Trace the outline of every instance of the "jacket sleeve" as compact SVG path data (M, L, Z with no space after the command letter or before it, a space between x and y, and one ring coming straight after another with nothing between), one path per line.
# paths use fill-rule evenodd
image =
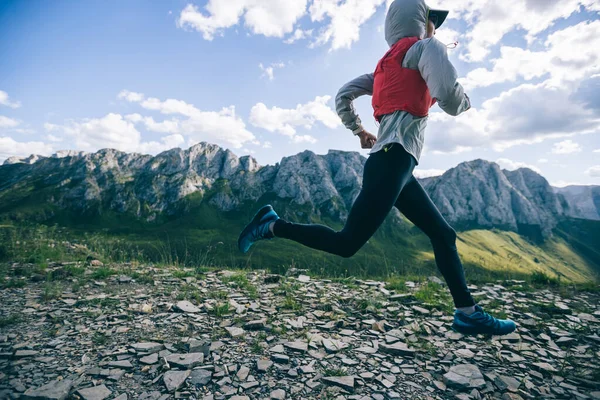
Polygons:
M345 127L356 133L362 130L361 120L357 114L353 104L353 100L363 95L372 95L373 89L374 75L373 73L360 76L345 84L338 92L335 99L336 111Z
M430 38L424 46L421 56L418 63L418 68L429 89L431 96L436 99L440 107L446 113L454 116L458 115L467 110L471 107L469 98L464 92L463 87L457 81L457 73L454 67L448 58L447 49L441 42L434 38Z

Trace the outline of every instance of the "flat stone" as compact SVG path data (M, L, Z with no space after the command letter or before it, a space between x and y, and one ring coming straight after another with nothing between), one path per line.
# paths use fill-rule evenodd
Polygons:
M110 367L126 369L131 369L134 367L133 366L129 360L124 360L120 361L113 361L108 363L109 368Z
M60 380L61 381L55 380L50 382L40 387L35 389L31 388L26 391L23 396L24 399L39 400L62 400L66 399L73 385L73 381L68 379Z
M477 366L472 364L461 364L450 367L450 371L443 376L446 385L460 389L479 388L485 387L485 382L483 376Z
M178 302L175 307L179 310L185 313L197 313L201 311L200 308L199 308L190 302L186 300L184 300Z
M189 370L184 371L168 371L164 373L163 380L165 386L169 392L173 392L179 389L183 384L187 378L190 374Z
M262 360L257 360L257 370L260 372L267 372L269 369L273 364L273 362L268 360L260 359Z
M287 355L277 354L273 354L271 357L272 360L276 363L281 364L285 364L289 363L290 360L288 356Z
M298 352L307 352L308 350L308 344L305 342L300 341L296 341L294 342L290 342L284 343L284 346L290 350Z
M237 327L227 327L225 328L231 337L235 338L243 336L245 333L244 329Z
M409 357L414 357L415 353L415 350L408 347L405 343L401 342L397 342L390 345L386 344L380 344L379 349L384 353L396 356Z
M533 363L531 364L539 370L547 372L557 372L557 369L548 363L544 362L540 362L536 363Z
M17 350L14 355L15 358L31 357L39 354L39 351L31 350Z
M307 283L310 282L310 276L304 275L299 275L297 279L298 279L299 282Z
M324 339L323 339L322 343L328 353L335 353L348 347L348 344L342 341L333 339L326 338Z
M150 365L156 364L158 361L158 354L156 353L154 353L147 356L140 358L140 363Z
M494 382L499 389L504 391L506 389L512 392L517 392L520 385L520 381L514 378L514 377L502 375L498 375L494 380Z
M202 364L204 360L204 353L190 353L188 354L172 354L165 357L167 362L172 365L180 368L191 369Z
M271 399L280 400L284 400L286 397L286 393L285 391L281 389L278 389L271 392L270 397Z
M163 344L159 343L151 342L145 342L143 343L136 343L130 346L132 348L137 352L144 353L154 353L159 351L163 349L164 348Z
M190 377L190 381L193 385L204 386L208 384L212 379L212 372L209 371L201 368L200 369L196 369L191 371Z
M416 311L421 314L425 315L430 314L430 312L429 310L422 307L416 306L412 306L412 309Z
M265 328L266 323L266 319L261 319L247 322L244 326L244 329L249 330L261 330Z
M246 380L248 376L250 371L248 367L242 365L236 374L237 378L241 381L245 381Z
M113 393L103 384L101 385L77 390L77 393L85 400L103 400L109 397Z
M475 354L470 350L468 349L460 349L454 352L455 356L462 358L468 359L473 358Z
M350 392L354 391L355 383L354 377L350 376L343 376L339 377L323 377L322 380L325 384L340 387Z

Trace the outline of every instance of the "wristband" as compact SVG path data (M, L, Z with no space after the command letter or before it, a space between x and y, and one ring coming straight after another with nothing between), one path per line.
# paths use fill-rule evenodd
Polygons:
M355 129L352 131L353 135L357 136L360 133L364 130L362 126L359 126L359 127Z

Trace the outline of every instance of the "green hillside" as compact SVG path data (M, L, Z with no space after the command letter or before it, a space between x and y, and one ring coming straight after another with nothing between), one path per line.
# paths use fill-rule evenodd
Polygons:
M7 260L23 254L23 245L18 249L14 242L47 240L81 242L104 257L116 261L138 260L172 264L239 267L244 268L267 268L275 272L281 272L292 265L298 268L305 268L316 274L337 277L354 276L387 277L398 275L427 275L437 272L428 238L409 222L405 220L399 223L389 218L373 238L353 258L345 259L309 249L290 241L281 239L260 243L247 255L240 254L236 247L237 235L256 210L256 204L246 204L241 211L223 213L206 204L207 196L190 195L180 206L178 214L170 217L163 215L159 221L144 222L133 216L102 209L83 215L70 213L44 202L35 201L39 194L24 187L20 197L3 192L0 210L0 258ZM600 222L574 220L561 223L553 237L539 245L513 232L494 230L470 230L459 232L458 248L468 275L474 280L520 278L536 272L570 281L583 282L596 279L600 270L600 255L595 244L600 236ZM271 202L281 214L302 223L310 222L307 217L299 217L298 208L276 199L266 196L257 203ZM326 220L322 221L312 218L312 222L327 224L337 229L341 228L340 222ZM62 229L38 229L36 224L66 228Z

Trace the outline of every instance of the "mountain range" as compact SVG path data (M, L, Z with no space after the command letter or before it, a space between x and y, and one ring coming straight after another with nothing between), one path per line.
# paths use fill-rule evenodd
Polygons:
M0 220L52 222L74 227L83 220L90 226L103 226L105 221L115 217L141 224L147 229L163 226L174 226L176 220L187 219L199 210L210 215L200 225L221 214L233 231L261 205L267 202L274 204L285 218L301 222L325 222L341 226L362 185L362 171L366 159L358 153L330 150L325 156L306 151L283 159L275 165L260 166L251 156L238 157L229 150L203 142L184 150L177 148L152 156L104 149L94 153L63 151L49 157L33 155L26 158L8 158L0 168ZM446 219L459 231L490 231L514 234L539 244L561 237L565 240L587 241L581 227L600 221L600 186L573 186L562 188L553 188L544 177L527 168L510 171L501 169L496 163L478 159L457 165L439 176L419 180ZM402 235L398 231L407 230L407 224L397 211L392 211L388 223L391 235ZM592 260L595 256L593 241L588 247L592 249ZM220 229L217 223L205 231Z

